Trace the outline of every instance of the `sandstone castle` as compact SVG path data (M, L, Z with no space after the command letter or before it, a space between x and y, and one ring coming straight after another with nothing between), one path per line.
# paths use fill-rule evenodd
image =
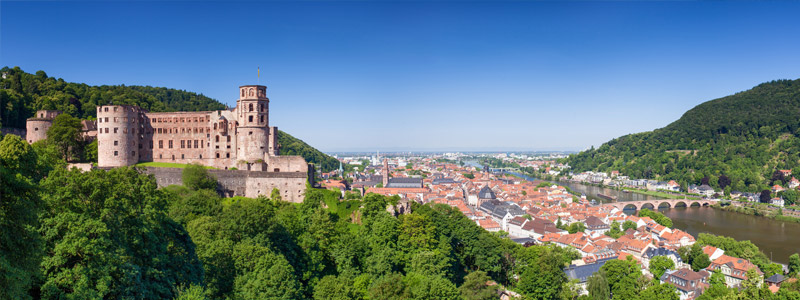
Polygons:
M296 202L302 201L306 180L313 177L313 171L301 156L279 156L280 146L277 141L278 128L269 126L269 100L266 96L266 85L247 85L239 87L239 97L235 108L228 110L197 112L178 112L150 113L136 106L120 105L105 105L97 107L97 121L83 123L83 136L91 138L96 136L98 143L98 167L105 168L128 166L143 162L198 163L220 169L209 171L218 177L221 192L227 196L238 195L252 197L264 194L269 195L273 188L278 188L284 200ZM34 118L28 119L26 139L31 143L46 138L46 132L60 111L39 111ZM168 168L147 168L147 172L155 175L159 185L180 184L180 170Z

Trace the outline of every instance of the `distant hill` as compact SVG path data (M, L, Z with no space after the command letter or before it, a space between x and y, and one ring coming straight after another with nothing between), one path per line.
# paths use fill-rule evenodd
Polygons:
M673 179L682 184L699 184L704 177L708 177L710 185L718 187L718 177L724 175L732 180L729 189L743 191L757 191L765 188L771 183L776 169L792 169L800 173L800 79L794 80L779 80L761 84L749 90L703 103L686 112L681 118L665 127L653 131L627 135L612 140L600 146L571 156L563 160L572 166L574 171L585 171L590 170L605 171L618 170L624 174L637 178Z
M0 70L3 77L0 81L0 124L4 127L25 128L26 119L32 117L37 110L60 110L82 119L92 119L96 117L96 105L117 104L136 105L153 112L188 111L205 111L226 109L225 105L214 99L197 93L162 87L114 85L91 86L86 84L67 82L63 79L50 77L43 71L38 71L34 74L26 73L18 67L13 68L5 67ZM280 132L278 139L282 146L281 154L303 156L308 162L313 163L326 172L338 168L338 161L284 132Z

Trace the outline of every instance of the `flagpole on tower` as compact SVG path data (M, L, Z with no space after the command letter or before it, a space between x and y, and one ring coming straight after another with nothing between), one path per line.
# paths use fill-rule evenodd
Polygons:
M257 67L257 75L258 79L257 80L257 84L261 85L260 84L260 67L261 66Z

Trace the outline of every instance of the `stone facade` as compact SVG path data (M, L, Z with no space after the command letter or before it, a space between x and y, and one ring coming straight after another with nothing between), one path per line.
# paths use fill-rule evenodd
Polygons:
M298 203L303 201L308 175L308 173L286 172L248 171L240 170L213 170L208 170L210 174L216 177L218 182L218 190L225 196L242 196L255 198L262 194L268 196L275 187L281 191L281 196L283 200ZM154 175L159 187L182 184L182 169L176 168L164 168L146 167L144 169L146 173Z

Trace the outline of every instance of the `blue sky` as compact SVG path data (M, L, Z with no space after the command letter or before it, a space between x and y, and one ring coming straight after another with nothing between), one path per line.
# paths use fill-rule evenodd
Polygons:
M227 2L216 1L136 2L1 2L0 7L0 66L19 66L30 73L40 70L72 82L162 86L198 92L234 106L239 85L257 83L256 68L261 66L261 84L266 84L271 102L271 123L324 151L425 150L580 150L621 135L663 127L699 103L747 89L767 80L800 78L800 2L577 1L573 2L480 1L404 2L373 1Z

